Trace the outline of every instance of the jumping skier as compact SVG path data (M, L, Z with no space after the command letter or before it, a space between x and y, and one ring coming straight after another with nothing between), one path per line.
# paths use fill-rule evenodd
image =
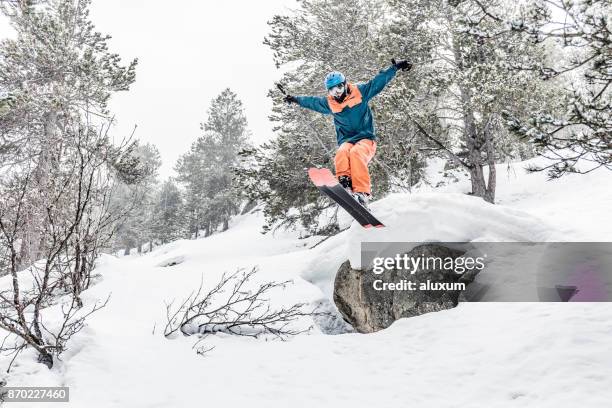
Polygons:
M389 68L382 70L371 80L362 84L349 83L341 72L332 72L327 75L324 82L328 95L324 97L286 95L284 100L288 103L295 103L302 107L324 114L329 114L333 115L338 147L335 157L335 170L339 183L352 194L357 201L366 208L371 196L371 185L368 164L372 159L376 151L376 139L372 113L368 103L372 98L382 91L395 75L398 69L409 71L413 65L407 60L398 61L392 60L392 64Z

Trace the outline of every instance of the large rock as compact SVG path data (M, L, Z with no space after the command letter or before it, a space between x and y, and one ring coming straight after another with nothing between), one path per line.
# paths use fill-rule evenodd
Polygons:
M356 270L351 268L349 261L345 261L337 272L334 284L334 302L345 320L353 326L358 332L367 333L376 331L389 327L395 320L406 317L410 317L455 307L458 303L461 290L375 290L373 281L378 280L387 283L396 283L404 281L416 282L417 287L421 283L429 282L462 283L469 284L474 278L475 274L471 271L460 275L451 270L437 269L417 269L414 274L401 269L389 269L378 275L374 274L371 269L367 270ZM422 256L429 257L451 258L455 259L462 256L466 252L459 249L450 248L436 244L422 244L405 253L409 256L414 257Z

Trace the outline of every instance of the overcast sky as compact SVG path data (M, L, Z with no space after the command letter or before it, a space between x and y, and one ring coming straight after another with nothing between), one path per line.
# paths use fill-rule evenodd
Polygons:
M160 176L165 177L173 174L173 165L180 154L186 152L192 142L201 134L199 124L204 121L210 101L228 86L236 93L244 104L250 130L256 144L271 137L271 127L267 118L272 106L266 92L281 75L272 62L272 52L261 43L268 30L267 22L275 14L288 12L297 6L295 0L275 0L255 1L241 0L221 1L184 0L180 2L169 2L165 0L92 0L91 17L99 32L112 35L109 48L121 56L126 63L133 58L139 58L136 81L130 91L117 94L111 99L111 109L117 117L116 135L130 134L134 124L138 125L136 136L144 142L153 142L161 152L163 163ZM4 37L8 33L5 21L0 21L0 36Z

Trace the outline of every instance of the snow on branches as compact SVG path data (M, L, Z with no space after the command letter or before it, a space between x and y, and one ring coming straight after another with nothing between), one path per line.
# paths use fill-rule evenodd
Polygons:
M296 324L302 317L310 317L323 314L316 311L305 311L307 304L301 303L275 308L271 306L268 296L273 291L285 288L291 281L260 283L254 286L252 281L259 269L255 267L249 270L239 269L231 274L224 274L216 285L205 293L203 280L197 289L178 305L174 302L166 303L167 319L164 334L169 339L180 333L186 336L198 335L200 339L195 346L199 355L211 349L198 346L203 339L212 334L221 333L240 336L257 337L268 335L282 340L309 331L311 327L303 328Z

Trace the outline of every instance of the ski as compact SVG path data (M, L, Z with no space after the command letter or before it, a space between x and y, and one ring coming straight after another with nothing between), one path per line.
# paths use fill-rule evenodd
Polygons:
M364 207L360 204L340 185L335 177L329 169L309 168L308 173L310 179L321 192L330 198L344 209L361 225L366 228L375 227L379 228L385 226Z

